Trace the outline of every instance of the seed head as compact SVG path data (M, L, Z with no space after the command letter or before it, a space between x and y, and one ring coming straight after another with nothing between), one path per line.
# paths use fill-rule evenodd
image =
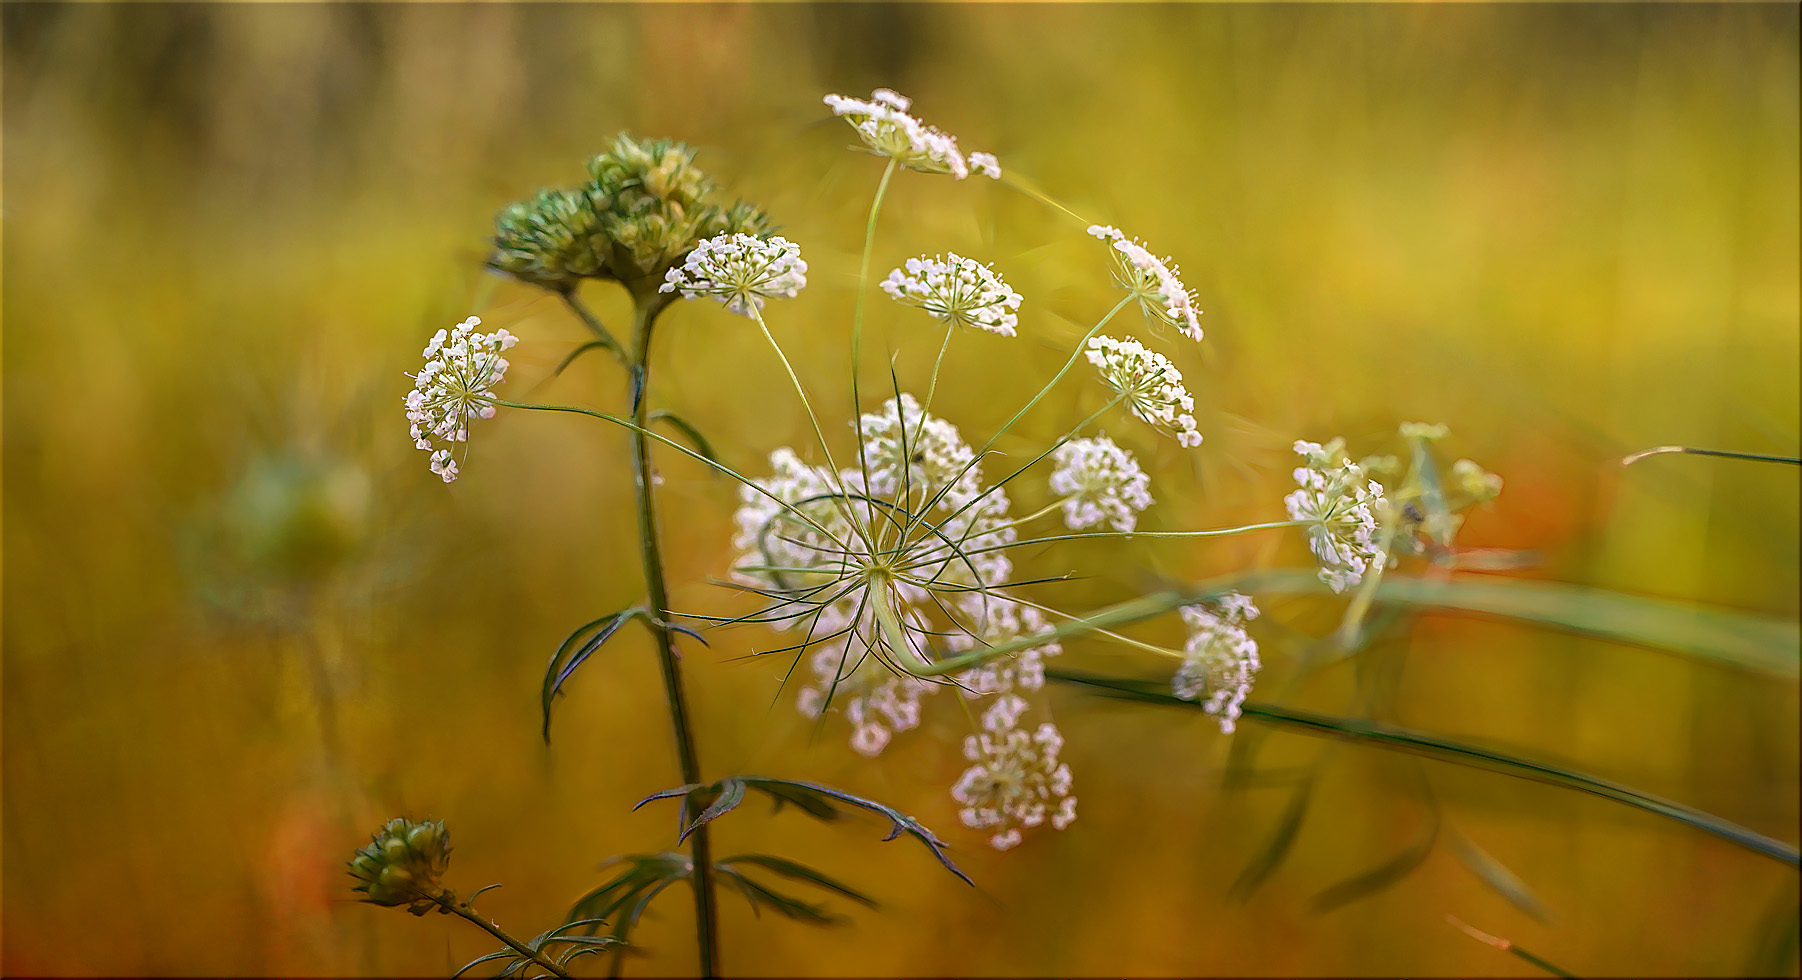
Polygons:
M422 915L436 905L435 899L446 893L439 880L447 870L450 849L447 831L442 822L433 821L415 822L396 817L373 835L371 844L359 850L349 863L350 873L359 882L352 889L366 894L364 901L383 906L407 905L413 914Z

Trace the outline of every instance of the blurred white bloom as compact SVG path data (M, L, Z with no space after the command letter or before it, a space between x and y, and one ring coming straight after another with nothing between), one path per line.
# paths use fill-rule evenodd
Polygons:
M492 418L496 412L496 399L490 390L502 381L509 365L501 353L515 345L518 339L504 329L488 334L475 332L481 321L473 315L449 330L438 330L421 354L427 359L405 401L411 436L420 450L434 450L433 440L466 443L470 424L476 419ZM447 447L432 452L430 469L447 483L454 481L459 471Z
M1132 455L1103 434L1095 438L1073 440L1058 448L1052 455L1056 468L1050 479L1050 489L1055 494L1064 497L1063 510L1066 527L1079 531L1105 521L1119 531L1132 531L1136 525L1136 515L1154 502L1148 492L1149 478L1141 469Z
M1469 459L1460 459L1452 465L1452 474L1455 485L1472 498L1474 502L1485 502L1498 497L1504 482L1500 476L1486 471L1482 466Z
M1186 288L1178 277L1178 267L1167 258L1158 257L1136 239L1128 239L1118 228L1092 224L1087 233L1111 244L1115 279L1140 305L1145 314L1176 328L1189 339L1199 342L1204 337L1198 318L1202 311L1196 309L1194 293Z
M975 153L969 162L959 150L956 139L908 114L911 101L887 89L877 89L869 101L832 94L825 96L823 101L835 115L845 118L872 152L893 159L901 166L921 172L949 174L958 180L967 177L974 165L975 172L999 179L1001 169L992 154Z
M1260 665L1257 643L1244 631L1243 624L1260 614L1251 598L1234 593L1217 600L1210 609L1207 603L1183 607L1181 613L1189 629L1184 662L1173 678L1172 684L1175 695L1186 700L1197 700L1205 695L1204 710L1216 717L1223 733L1232 733Z
M1185 447L1199 446L1203 439L1195 426L1192 398L1183 386L1181 374L1168 359L1134 341L1098 336L1088 340L1086 355L1107 385L1125 396L1125 403L1135 416L1173 436Z
M942 322L961 326L972 326L1008 337L1015 336L1016 314L1023 298L1011 290L991 267L953 253L947 253L943 259L925 256L906 260L906 274L899 268L891 271L881 287L900 303L921 308Z
M926 499L949 487L941 502L954 508L978 492L981 471L974 464L974 454L953 424L924 413L913 395L905 393L886 401L879 412L860 415L859 424L865 480L870 491L895 497L898 501Z
M761 310L767 297L793 298L805 285L806 262L801 259L799 246L779 236L765 239L743 234L730 234L703 240L689 253L682 265L670 268L659 291L666 292L679 291L685 300L709 295L724 304L729 311L748 317L753 316L753 309Z
M963 805L959 820L972 829L995 831L988 842L998 850L1006 850L1021 842L1023 829L1040 825L1049 817L1055 829L1065 829L1075 818L1076 797L1070 795L1072 779L1069 766L1058 759L1064 740L1054 724L1044 723L1031 733L1017 726L1027 706L1024 700L1013 694L1002 694L984 715L984 732L967 736L963 750L971 764L951 790L953 798Z
M1038 609L998 596L970 593L961 605L974 624L969 631L949 638L946 645L955 653L962 653L1048 632L1050 627ZM969 698L999 693L1040 690L1044 683L1044 659L1062 654L1062 647L1055 639L1018 651L962 673L957 678Z
M1383 560L1376 541L1378 526L1377 512L1383 501L1383 486L1368 479L1362 467L1343 457L1339 439L1326 446L1297 440L1293 448L1307 463L1293 472L1299 488L1284 499L1291 520L1310 522L1306 529L1309 545L1321 564L1320 577L1337 594L1358 583L1372 562Z

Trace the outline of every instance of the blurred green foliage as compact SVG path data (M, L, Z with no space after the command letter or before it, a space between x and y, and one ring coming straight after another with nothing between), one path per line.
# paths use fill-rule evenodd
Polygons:
M1663 443L1793 453L1798 441L1798 14L1795 5L1149 6L879 5L9 5L4 6L4 971L90 975L446 973L491 947L487 937L358 906L341 869L351 846L396 813L455 827L461 880L506 882L483 911L522 928L557 921L612 854L670 847L669 815L627 807L677 780L649 644L621 636L573 682L547 751L537 697L545 659L572 627L638 597L622 435L579 418L506 417L479 430L463 480L445 489L407 441L400 402L424 339L472 312L521 336L508 389L526 392L588 335L549 295L484 273L495 213L543 187L567 184L619 132L687 141L726 196L758 201L806 251L813 286L770 318L829 419L849 418L846 329L865 212L881 163L855 152L818 97L888 85L915 98L917 111L1083 212L1172 253L1199 294L1208 341L1182 355L1207 443L1191 454L1146 443L1161 529L1279 520L1294 440L1346 435L1354 453L1398 452L1397 421L1440 421L1507 486L1459 532L1463 544L1540 551L1535 577L1789 617L1798 615L1798 477L1793 468L1671 455L1620 468L1623 454ZM1764 954L1794 972L1795 871L1684 827L1560 790L1428 765L1445 818L1533 888L1553 917L1526 916L1442 849L1388 891L1315 915L1311 896L1406 849L1418 828L1413 775L1381 757L1272 732L1266 766L1316 766L1291 854L1246 904L1227 890L1282 822L1289 792L1220 788L1228 743L1208 720L1052 692L1083 805L1074 828L997 856L959 828L950 796L961 719L937 713L873 765L811 730L777 686L787 663L739 660L769 637L744 629L689 657L707 769L812 778L889 802L944 834L980 892L866 831L746 813L718 825L722 849L791 855L883 905L827 932L724 905L727 969L748 974L1493 974L1532 969L1445 926L1448 911L1579 973L1733 975ZM1597 640L1445 615L1400 620L1351 665L1322 670L1296 706L1340 715L1361 702L1387 720L1566 763L1791 840L1798 820L1797 684ZM1025 297L1020 337L955 343L934 410L980 433L1025 401L1112 298L1106 270L1078 225L1005 186L902 174L892 190L875 267L946 248L994 262ZM745 470L809 430L746 326L698 303L666 316L654 394ZM1052 550L1035 562L1089 573L1057 594L1069 609L1118 601L1157 584L1306 559L1298 535L1137 544L1111 561ZM677 606L721 608L735 489L690 460L662 453L663 521ZM1303 595L1266 602L1264 691L1280 689L1306 639L1336 625L1339 601ZM692 970L687 902L666 902L635 929L634 973ZM919 378L936 349L918 316L873 300L870 345ZM620 405L624 388L598 356L543 386L557 401ZM1022 452L1071 421L1047 412L997 448ZM628 308L604 283L587 295L610 323ZM1108 668L1114 655L1078 645L1069 661Z

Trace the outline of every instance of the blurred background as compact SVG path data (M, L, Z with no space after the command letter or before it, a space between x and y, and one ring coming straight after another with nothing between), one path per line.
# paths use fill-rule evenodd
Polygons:
M1205 312L1206 343L1178 350L1207 442L1192 453L1117 419L1107 425L1155 474L1151 529L1281 520L1295 440L1346 435L1353 455L1397 450L1397 422L1446 422L1449 449L1504 476L1502 498L1469 516L1462 544L1538 551L1542 564L1517 573L1795 620L1799 606L1796 468L1671 455L1620 468L1623 453L1670 442L1795 455L1798 442L1798 12L1796 6L4 5L4 971L20 975L444 975L493 944L467 925L356 904L342 864L389 815L447 820L456 849L448 882L464 892L498 880L481 907L517 935L554 925L612 854L674 847L672 811L629 804L679 781L650 643L623 634L575 678L545 747L536 700L545 659L570 629L639 596L624 438L592 419L514 413L478 427L462 480L445 488L406 438L401 402L427 336L473 313L520 336L507 392L612 409L625 392L601 356L549 377L585 332L553 299L482 272L494 212L543 186L574 184L617 131L686 140L729 194L762 203L805 249L812 285L770 317L828 420L849 419L848 328L865 214L882 162L855 152L819 96L898 88L921 115L1077 210L1173 254ZM1401 882L1326 915L1309 910L1316 893L1405 849L1422 818L1406 768L1367 750L1272 734L1270 763L1322 767L1291 855L1246 902L1227 891L1278 825L1287 790L1220 788L1229 740L1206 718L1051 689L1082 817L1000 855L959 824L951 798L964 720L945 695L876 762L850 753L841 721L815 735L779 686L787 661L740 659L774 640L744 628L687 655L705 769L817 779L887 801L937 829L980 886L971 890L874 821L821 825L748 805L716 826L722 852L766 851L810 862L884 903L831 930L762 917L722 894L726 969L757 975L1532 974L1532 967L1450 929L1448 912L1584 975L1723 975L1795 968L1796 870L1638 810L1500 776L1425 764L1446 821L1530 884L1551 914L1543 923L1506 902L1443 846ZM1405 623L1369 654L1394 667L1382 718L1595 772L1793 841L1798 818L1797 682L1505 623L1430 614ZM934 407L977 439L1007 419L1118 294L1083 226L1004 185L901 173L888 200L873 267L948 248L994 262L1025 298L1019 340L960 335ZM760 473L771 448L807 444L807 425L760 337L710 304L685 304L663 319L653 399L694 421L733 466ZM1276 532L1209 542L1048 548L1019 561L1046 575L1081 568L1066 608L1119 600L1162 580L1309 562L1299 535ZM674 603L687 611L742 610L717 580L729 564L734 486L668 453L659 459ZM1269 598L1261 625L1267 697L1292 670L1297 637L1333 626L1339 601ZM632 974L693 971L691 902L676 889L652 908ZM870 345L921 386L939 334L877 293ZM1104 400L1094 384L1070 386L1003 450L1041 445ZM1356 715L1354 671L1336 667L1306 686L1295 705ZM1075 644L1069 664L1129 670L1115 650ZM595 284L584 296L616 322L625 300Z

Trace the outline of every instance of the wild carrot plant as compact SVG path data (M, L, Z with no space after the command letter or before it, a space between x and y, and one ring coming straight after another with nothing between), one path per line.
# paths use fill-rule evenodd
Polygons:
M946 787L968 838L1008 851L1047 831L1080 833L1078 784L1044 692L1048 677L1205 713L1229 736L1248 721L1471 765L1605 796L1706 830L1793 865L1796 848L1631 788L1374 721L1307 714L1254 698L1261 668L1258 596L1317 591L1346 596L1338 630L1320 640L1289 686L1322 664L1356 656L1383 625L1377 606L1487 604L1487 611L1582 631L1621 634L1634 628L1549 611L1545 591L1496 581L1467 586L1454 573L1479 561L1456 543L1464 512L1496 500L1503 480L1467 458L1444 463L1445 426L1401 422L1391 455L1349 455L1344 440L1295 432L1295 489L1255 525L1144 530L1160 494L1139 458L1162 443L1193 451L1203 443L1193 390L1208 381L1180 370L1205 338L1200 297L1182 281L1179 264L1112 226L1078 220L1069 232L1093 248L1092 319L1056 371L998 427L973 435L934 411L950 346L1050 337L996 262L951 251L900 257L881 246L885 197L894 181L995 179L1040 197L987 153L964 153L957 139L922 122L898 93L879 89L867 99L828 95L824 102L877 161L851 323L816 342L849 346L851 418L823 417L813 394L837 382L800 375L769 324L807 299L806 243L784 239L760 207L723 203L685 145L621 137L590 162L588 181L512 204L497 218L491 269L555 294L593 335L557 371L587 352L605 353L628 380L626 403L605 409L530 402L505 393L513 335L470 318L430 338L405 406L413 440L445 483L467 476L471 431L501 411L577 413L618 428L628 443L643 591L641 601L578 626L551 658L540 693L547 741L555 702L569 678L621 629L644 628L656 645L681 783L640 802L674 800L681 814L677 850L616 858L620 871L574 903L568 921L528 942L512 939L440 884L449 850L442 825L392 821L351 864L369 902L459 914L506 944L489 958L511 973L564 975L579 955L623 951L648 904L678 883L693 899L700 971L724 972L716 903L722 888L790 917L826 922L823 908L778 890L782 878L867 903L865 894L784 855L716 855L709 830L754 791L822 820L853 808L878 812L960 878L944 838L907 814L853 792L777 775L719 774L704 767L682 668L706 635L749 639L752 654L784 660L794 710L844 737L852 752L875 759L935 710L966 719L962 773ZM742 471L725 464L694 426L654 402L650 373L659 320L681 301L717 302L745 328L726 340L765 364L807 416L812 437L798 446L753 446L768 462ZM1316 558L1311 569L1248 569L1208 582L1174 585L1103 609L1072 607L1049 588L1069 572L1024 566L1048 544L1077 540L1120 547L1247 534L1295 534ZM724 609L673 609L662 553L654 453L689 456L737 483L729 580L743 602ZM867 321L878 314L914 318L936 353L929 373L866 390L860 381ZM615 284L632 298L632 323L618 334L591 311L580 291L591 280ZM1030 414L1055 417L1060 435L1023 456L998 454L996 444ZM1108 676L1057 671L1054 661L1074 642L1118 651L1120 671ZM1187 641L1168 648L1120 633L1125 625L1160 616L1181 619ZM1293 838L1292 827L1239 882L1254 888ZM1322 905L1343 903L1389 880L1375 877L1323 892ZM1524 906L1536 901L1491 859L1485 875ZM1094 412L1058 415L1076 399L1051 396L1084 387L1102 400ZM1435 831L1397 867L1422 860L1438 838ZM1481 849L1448 833L1473 867ZM1423 563L1426 575L1390 574L1407 560ZM1233 750L1241 767L1256 751L1255 741Z

